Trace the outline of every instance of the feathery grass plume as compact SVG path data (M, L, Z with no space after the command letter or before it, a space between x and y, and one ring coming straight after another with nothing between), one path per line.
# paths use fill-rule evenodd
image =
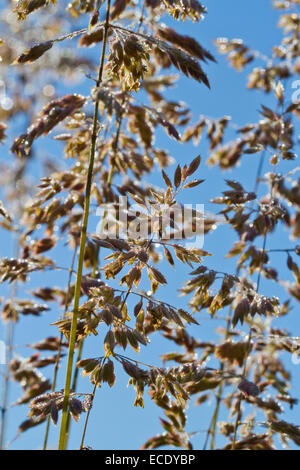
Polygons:
M86 99L80 95L67 95L59 99L53 100L47 105L43 109L34 122L31 124L26 133L17 138L11 148L11 151L20 157L29 155L33 141L42 135L47 135L55 126L66 118L82 108L85 103Z

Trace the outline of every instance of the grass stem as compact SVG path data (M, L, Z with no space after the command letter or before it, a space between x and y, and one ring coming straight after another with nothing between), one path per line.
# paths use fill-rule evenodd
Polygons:
M93 172L96 148L96 144L98 131L98 119L99 101L95 102L91 141L91 145L89 163L86 186L83 218L79 251L77 274L74 297L74 304L71 328L69 344L69 348L64 393L64 397L60 431L58 450L65 450L67 425L68 404L72 374L74 352L76 339L78 312L81 287L81 283L83 268L87 229L89 214L90 201ZM102 46L102 51L97 81L96 85L99 87L102 81L105 53L108 34L110 10L111 0L108 0L107 4L106 19L104 27L104 36Z

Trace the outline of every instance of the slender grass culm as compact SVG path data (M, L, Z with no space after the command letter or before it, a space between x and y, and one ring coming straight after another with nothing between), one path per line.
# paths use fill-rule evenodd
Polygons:
M83 220L82 224L79 250L78 263L75 287L73 311L70 336L66 376L64 392L64 397L61 423L59 441L59 450L64 450L66 443L67 421L68 402L69 398L73 364L73 359L75 346L77 325L78 312L81 288L82 275L85 249L86 243L86 236L89 214L91 190L97 137L98 133L98 119L99 101L97 98L95 102L94 112L89 164L87 176L84 206ZM104 36L102 46L102 50L97 81L96 85L98 89L101 85L104 65L106 44L107 40L109 24L110 8L111 1L107 0L107 7L106 18L104 28Z

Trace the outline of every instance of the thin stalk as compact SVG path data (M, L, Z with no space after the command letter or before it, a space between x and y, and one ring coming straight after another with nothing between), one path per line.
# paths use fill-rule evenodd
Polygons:
M74 393L76 391L79 373L79 369L76 365L81 359L82 357L84 342L84 337L79 343L77 358L75 365L75 368L71 389ZM71 417L70 411L68 410L67 422L67 426L65 442L65 447L67 450L70 433L70 430L72 422ZM99 247L96 248L96 253L95 258L93 264L93 268L92 272L91 277L95 278L98 267Z
M83 220L82 224L77 274L74 297L74 306L72 320L67 367L62 415L59 442L59 450L65 450L65 443L67 420L68 404L72 374L73 364L73 360L76 338L78 313L81 285L87 229L89 214L90 199L96 146L99 103L97 100L95 103L92 134L91 139L91 146L85 196ZM104 35L102 47L102 51L97 82L97 88L101 84L104 66L105 52L108 34L110 9L111 0L108 0L107 4L106 19L104 29Z
M89 408L85 422L83 434L80 448L81 450L84 446L84 441L88 423L90 412L94 400L97 387L95 384L91 397L91 407ZM120 309L121 313L127 299L131 292L131 288L129 288L125 296L121 306ZM107 357L106 355L103 359L101 366L101 370L103 366ZM140 362L139 363L144 365L150 367L153 367L146 364ZM133 361L137 363L138 363L138 361ZM121 358L121 355L117 355L120 356Z
M69 304L68 299L69 301L69 296L72 276L77 252L77 244L74 250L70 268L69 271L65 305L63 316L64 318L66 314ZM55 364L53 377L51 391L54 392L56 388L57 378L59 367L59 363L61 355L61 350L63 338L63 334L61 332L60 338L56 361ZM46 428L43 446L43 450L46 450L48 441L50 427L51 419L50 415L48 415Z
M117 151L120 132L123 114L121 114L118 120L116 135L113 146L114 152ZM68 410L67 423L67 428L66 435L65 448L67 448L70 433L70 429L72 422L70 413ZM72 383L71 390L75 392L76 391L79 373L79 368L75 366L75 369ZM98 266L99 251L99 247L96 247L96 253L91 277L95 277ZM81 360L83 351L84 341L84 337L79 344L78 353L77 357L76 364ZM114 173L114 168L111 164L110 170L107 181L108 184L111 185ZM106 215L106 211L104 213L100 230L102 232Z
M93 391L91 395L91 406L88 411L87 414L85 422L84 427L83 433L80 446L80 450L82 450L84 447L84 443L87 427L88 422L92 405L94 398L97 386L96 383L93 390Z
M280 253L285 252L283 253L295 252L296 250L295 248L292 248L288 249L269 249L264 251L267 253L274 253L278 252Z
M235 450L236 445L237 433L241 420L241 410L242 394L240 394L238 399L237 408L237 415L235 424L234 428L234 432L232 446L231 450ZM247 360L249 356L251 349L252 331L250 327L250 330L247 345L247 352L245 355L244 360L243 373L243 377L245 377L247 372ZM258 293L260 285L262 267L262 263L261 265L258 274L256 290L256 293ZM263 246L263 253L266 251L267 233L264 235Z
M74 374L72 382L71 389L74 393L76 391L79 373L79 369L76 365L80 360L81 360L83 351L84 339L82 339L79 343L77 358L76 362L75 366ZM65 449L67 449L70 434L70 430L72 422L71 417L70 411L68 409L67 422L65 440Z
M216 427L220 408L222 398L223 390L223 381L222 381L219 386L217 395L216 400L216 405L213 417L212 419L211 428L210 435L211 433L211 439L210 450L214 450L215 442ZM222 371L224 367L222 363Z
M124 110L122 110L117 121L116 130L116 135L113 144L113 150L114 156L118 149L121 128L124 114ZM80 449L84 448L84 441L88 423L91 407L88 411L85 423ZM111 164L107 182L111 186L114 174L114 166L115 165ZM144 1L141 15L138 27L138 32L141 27L144 20L145 5L145 1ZM74 389L75 391L78 375L78 368L77 368L74 375ZM97 386L95 385L92 393L91 400L92 405L95 397L95 395ZM131 290L129 289L126 295L121 308L122 309L129 295ZM83 340L80 345L81 351L79 349L78 362L81 358L81 355L83 343ZM105 219L106 213L104 213L102 223L101 232L103 227ZM109 20L109 12L108 10L107 23L109 27ZM103 367L106 358L104 358L101 367ZM125 97L122 104L124 105ZM70 415L69 417L68 417L70 422ZM108 9L109 11L109 4ZM98 260L98 253L97 258Z
M77 385L79 373L79 369L76 365L81 359L82 358L84 342L84 337L79 343L78 352L75 367L72 383L71 388L72 391L75 392L77 388ZM67 427L65 441L65 447L67 450L68 444L68 442L70 434L70 430L72 422L71 417L70 411L68 409L67 423ZM95 278L98 267L99 247L97 247L91 277Z
M261 181L261 177L264 163L266 153L265 151L261 153L260 159L257 171L254 188L254 193L256 194L258 190L259 185Z
M141 27L143 23L145 18L144 19L145 15L145 10L146 4L145 0L143 2L143 4L141 14L138 26L138 32L139 32Z
M206 436L205 442L203 448L205 451L208 443L209 437L211 434L211 441L210 450L214 450L215 441L216 427L222 398L224 383L222 380L219 386L216 398L216 404L213 416L211 420L210 425L207 431ZM227 322L225 334L225 340L229 339L228 338L230 327L230 314L227 318ZM221 363L220 368L222 372L224 368L224 363Z
M5 437L7 418L8 402L9 398L10 384L10 377L9 364L11 360L12 356L13 344L14 340L15 322L10 320L7 326L6 330L5 353L5 370L3 388L2 394L1 413L0 443L0 450L3 450L5 443ZM15 298L17 291L17 283L18 282L14 281L11 290L11 301ZM15 246L14 250L16 258L18 257L19 249L19 244L20 240L19 235L15 240Z
M210 450L213 450L215 445L215 441L216 429L220 407L221 404L224 385L224 381L221 381L220 385L219 386L217 395L216 400L216 405L214 414L212 419L211 432L211 441ZM230 327L230 316L228 316L227 321L227 323L225 335L225 340L227 340L229 335ZM221 363L221 370L223 371L224 367L224 363Z
M88 423L91 409L93 404L97 387L97 385L95 385L93 391L91 395L91 405L87 413L86 419L85 421L83 433L81 442L80 451L84 446L84 441L86 433ZM127 300L127 299L131 292L131 288L129 288L122 303L122 305L120 309L121 312ZM107 358L106 355L103 359L101 366L101 370Z
M91 400L90 407L87 413L84 426L81 442L80 446L80 450L82 450L84 446L84 442L87 428L88 423L94 399L97 387L97 384L94 385L93 391L91 395ZM107 357L105 356L102 361L101 368L102 369L104 364Z
M11 356L14 333L14 329L15 325L11 320L7 326L6 343L6 352L5 357L6 371L4 377L3 392L2 396L1 415L1 420L0 443L0 450L4 449L5 440L5 436L7 417L8 403L9 391L10 385L9 364L11 360Z

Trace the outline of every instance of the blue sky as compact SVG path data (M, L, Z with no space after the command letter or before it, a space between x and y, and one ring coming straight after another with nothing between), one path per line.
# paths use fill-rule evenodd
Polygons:
M183 101L192 109L194 123L201 114L214 118L230 115L233 123L239 126L259 120L258 111L262 103L271 106L274 99L262 93L246 90L247 76L251 68L239 73L230 67L225 57L218 54L212 42L216 37L242 38L246 44L266 55L270 55L272 46L281 42L282 34L278 26L278 11L272 9L271 0L258 0L244 1L234 0L218 1L206 0L208 14L203 22L193 24L189 22L176 24L177 31L194 37L215 55L218 64L209 64L205 69L211 82L211 90L184 77L169 94L174 100ZM152 404L145 393L145 409L133 407L135 393L131 387L127 388L128 376L118 369L116 385L110 390L105 384L97 393L87 433L86 444L96 449L137 449L151 436L162 431L158 419L163 413ZM225 173L216 168L207 167L205 163L208 153L206 138L202 139L197 148L190 144L182 145L169 139L164 132L158 132L157 145L167 149L177 162L183 164L189 162L198 154L202 154L202 163L198 172L199 177L207 181L194 190L190 190L182 197L181 202L204 204L207 211L216 212L218 207L209 203L210 199L225 189L224 178L238 179L249 191L253 189L259 156L255 155L244 155L241 167ZM24 345L37 341L44 335L56 335L55 327L49 327L49 323L56 320L59 312L54 309L37 319L23 317L16 327L16 352L25 356L32 352ZM234 260L223 259L233 243L231 231L222 225L215 233L205 238L204 249L215 254L204 264L220 271L235 272ZM157 296L176 305L186 306L187 298L178 297L178 289L187 277L189 270L176 263L175 270L163 263L159 269L168 274L168 285L160 288ZM203 432L213 412L213 399L208 407L197 408L191 403L188 412L188 432L201 431L193 439L194 448L202 448L204 436ZM152 335L151 342L140 354L140 360L156 365L160 364L160 354L173 351L175 346L156 335ZM195 337L205 340L216 338L215 328L223 325L221 320L209 320L207 314L199 314L198 318L200 325L189 329ZM44 431L43 425L27 432L11 445L11 449L40 448ZM14 437L18 424L26 418L27 405L10 409L8 440ZM300 323L297 305L289 316L277 323L291 331L294 336L300 336ZM102 334L97 337L90 337L86 343L83 357L99 356L102 350ZM268 248L289 247L291 243L287 233L276 231L268 243ZM68 273L48 273L44 285L66 286ZM84 420L80 418L79 424L73 423L69 448L78 448ZM278 287L270 281L262 280L261 290L268 295L280 295L281 300L286 300L287 296L284 291L278 292ZM69 266L71 255L60 247L52 251L64 266ZM12 253L12 245L6 234L2 233L1 257ZM300 422L299 406L284 416L287 421ZM49 446L55 449L58 439L58 428L51 427ZM88 380L81 377L78 388L79 392L91 392L91 386ZM40 275L32 274L30 289L40 286ZM12 386L11 401L15 401L21 392L17 384ZM150 180L156 184L162 184L162 179L158 171ZM88 94L89 81L85 81L80 85L82 93ZM288 171L296 166L295 162L287 162L281 171ZM40 148L42 153L55 152L56 146ZM294 395L299 395L299 382L294 381ZM63 387L63 373L59 374L58 390ZM288 280L290 275L283 266L280 271ZM52 377L52 369L42 369L46 376ZM281 258L274 258L273 266L281 263ZM232 128L227 135L234 139L235 133ZM0 160L8 158L3 150L0 155ZM97 220L91 216L90 230ZM221 419L227 419L226 411L221 413ZM7 295L7 288L0 286L3 291L2 295ZM166 172L172 176L175 166ZM298 372L297 368L292 366L294 377ZM295 90L286 89L287 97ZM0 340L4 327L0 324ZM97 49L93 48L90 53L97 54ZM262 186L260 190L263 195L266 188ZM35 177L39 170L34 168ZM19 297L26 297L25 291ZM133 300L128 303L134 305Z

